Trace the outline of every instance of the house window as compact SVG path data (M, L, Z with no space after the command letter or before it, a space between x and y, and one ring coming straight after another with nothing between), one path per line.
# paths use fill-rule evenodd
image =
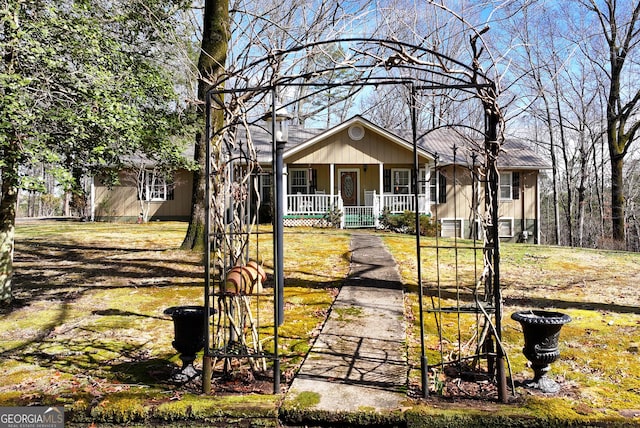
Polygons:
M393 190L393 194L409 194L411 191L410 184L411 186L411 178L409 169L392 169Z
M383 172L383 193L391 193L391 170L389 169L384 169Z
M510 172L505 173L500 173L500 200L512 200L512 176Z
M433 203L446 203L446 177L440 172L436 172L433 170L431 171L430 188L430 201Z
M498 229L499 237L513 237L513 219L507 218L503 219L499 219L498 224Z
M271 171L266 171L259 175L259 184L261 203L264 204L269 204L271 201L271 190L272 178Z
M290 188L291 194L298 194L296 193L304 194L308 194L308 169L292 169L288 172L291 179L290 184Z
M165 201L174 199L173 191L174 187L173 178L165 174L150 170L145 170L143 174L142 181L140 184L142 187L142 199L148 201ZM138 198L141 197L139 193Z
M441 219L441 237L455 237L462 238L462 219Z
M426 194L427 192L428 181L427 178L427 170L423 168L422 167L419 171L419 179L418 177L419 183L419 194Z
M500 173L500 200L515 200L519 199L520 191L520 176L519 172L507 172L503 173Z

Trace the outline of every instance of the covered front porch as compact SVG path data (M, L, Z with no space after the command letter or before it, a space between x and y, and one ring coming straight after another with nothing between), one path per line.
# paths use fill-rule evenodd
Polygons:
M284 165L282 177L284 216L285 225L302 224L309 225L315 219L317 223L330 213L341 213L340 227L377 227L381 213L386 209L393 213L416 210L416 203L421 214L430 214L430 195L433 190L430 186L429 173L434 161L434 156L419 148L414 156L414 147L404 139L372 124L361 117L355 117L340 125L307 139L301 138L301 144L294 144L285 150L283 155ZM415 160L419 166L417 184L414 176ZM414 196L416 186L420 196L416 202Z
M416 210L412 181L412 169L407 165L385 165L381 163L377 165L309 165L302 167L292 164L285 166L284 182L284 225L295 226L299 225L312 226L324 222L330 213L340 213L340 227L345 228L377 227L382 213L386 210L393 214ZM429 214L431 209L427 168L422 168L419 175L418 209L421 214Z

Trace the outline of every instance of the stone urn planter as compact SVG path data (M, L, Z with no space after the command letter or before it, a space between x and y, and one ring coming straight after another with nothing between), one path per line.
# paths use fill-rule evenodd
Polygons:
M526 387L534 388L546 393L557 393L560 389L560 385L548 377L549 365L559 358L558 342L562 326L572 320L568 315L558 312L535 310L514 312L511 317L522 325L524 337L523 355L530 361L534 374L534 378L524 383Z
M167 308L164 312L165 315L171 315L174 326L174 340L172 344L176 351L180 353L179 357L182 361L183 365L180 371L172 376L172 380L179 382L186 382L195 378L199 375L193 364L196 358L196 354L203 349L205 341L205 308L202 306L178 306Z

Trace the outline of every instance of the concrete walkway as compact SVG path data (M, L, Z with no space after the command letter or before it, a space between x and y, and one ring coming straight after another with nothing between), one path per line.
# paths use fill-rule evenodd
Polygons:
M354 234L351 243L352 255L350 273L334 303L329 317L307 358L303 364L287 395L287 399L293 399L302 392L315 392L321 397L314 409L346 412L368 409L383 411L398 409L406 398L407 368L404 339L403 295L400 278L395 261L377 236L366 234Z

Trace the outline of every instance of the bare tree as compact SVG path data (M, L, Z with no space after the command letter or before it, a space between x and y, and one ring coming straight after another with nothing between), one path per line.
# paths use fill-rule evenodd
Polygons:
M401 0L393 0L380 3L378 17L380 24L378 32L381 37L387 37L392 40L402 40L419 45L425 45L434 51L452 58L468 55L467 31L468 27L447 8L427 4L408 2ZM450 89L435 89L431 91L421 91L415 95L418 108L418 128L426 130L454 123L464 122L469 113L465 102L465 95ZM395 85L387 87L380 87L368 94L361 103L364 116L375 118L376 122L391 129L410 128L411 120L410 113L407 107L411 94L407 87ZM432 69L416 69L403 70L403 77L417 81L445 82L448 77L439 75ZM454 66L441 59L443 69ZM459 13L467 12L470 16L474 13L472 8L468 11L463 9Z
M521 108L524 116L531 115L536 122L541 122L546 134L546 147L551 161L552 183L553 237L552 243L560 244L560 212L559 195L560 191L559 162L557 158L558 145L555 124L553 89L558 87L552 84L555 77L551 64L559 58L553 51L553 42L558 35L556 30L548 18L549 14L544 4L532 4L523 8L520 14L514 14L510 20L504 22L503 26L511 38L511 45L518 44L523 47L512 55L514 62L512 66L515 76L513 80L519 83L513 87L519 93L519 97L524 106ZM537 131L532 140L537 141L544 139Z
M612 236L614 240L624 241L625 227L624 161L640 128L640 83L631 76L638 71L637 53L640 48L640 2L629 0L625 1L607 0L600 1L592 0L579 0L578 3L591 13L593 27L601 29L597 37L583 40L584 50L597 67L601 67L607 79L606 137L611 165L611 200Z
M339 67L326 67L324 72L318 75L307 71L314 68L320 54L323 62L347 64L349 59L329 52L310 49L300 51L297 55L290 55L285 62L277 53L296 46L311 45L313 40L328 40L344 32L351 22L367 10L368 1L341 4L327 0L323 0L314 8L309 8L306 1L301 0L285 3L268 0L238 0L231 5L227 0L205 0L202 42L198 65L198 90L197 105L201 124L203 124L205 94L211 89L223 85L237 89L271 85L278 75L290 73L308 74L307 81L326 81ZM200 166L194 177L191 217L187 234L182 244L183 248L201 249L204 242L204 222L205 180L204 173L206 141L200 131L196 136L195 159ZM262 103L263 111L269 109L264 93L251 92L234 99L232 111L215 110L212 126L214 137L212 152L215 157L222 153L222 136L226 127L238 125L237 121L245 112ZM319 113L319 109L304 113L301 102L296 108L301 123L309 116ZM252 62L265 57L270 57L268 67L262 68L248 67ZM222 183L213 183L214 194L222 193ZM305 99L306 95L300 92L287 98ZM225 163L220 159L213 159L213 164L220 165ZM351 93L347 93L340 96L340 103ZM284 98L289 94L279 94Z

